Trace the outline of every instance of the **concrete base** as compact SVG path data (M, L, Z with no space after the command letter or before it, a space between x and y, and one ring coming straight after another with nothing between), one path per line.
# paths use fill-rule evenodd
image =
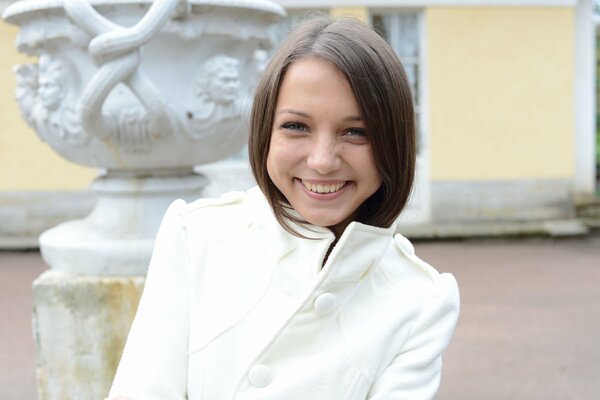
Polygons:
M145 279L141 277L99 277L75 275L50 269L33 282L33 330L37 355L37 376L39 400L97 400L106 398L125 343L126 337L135 314Z
M190 202L200 198L207 181L206 177L193 172L190 167L181 169L146 171L108 171L93 182L92 188L97 196L97 204L91 213L83 219L64 223L44 232L40 237L40 250L45 261L52 269L77 274L96 276L144 276L151 257L154 240L165 211L174 200L180 198Z
M0 241L0 249L37 249L39 245L38 238L42 232L65 221L81 218L88 214L95 207L96 199L91 191L24 192L0 192Z
M436 224L481 222L522 223L555 220L562 220L572 218L576 215L572 190L572 182L568 179L525 179L521 180L487 181L432 181L432 196L433 208L432 221Z
M577 212L578 216L585 224L591 228L596 229L600 229L600 197L591 195L585 196L578 196L576 199Z
M0 249L39 249L39 236L45 231L67 221L77 220L89 215L97 203L97 197L91 190L80 191L30 192L25 191L5 192L0 192ZM206 187L192 199L188 196L187 200L191 201L198 197L218 197L223 193L234 190L245 190L255 185L248 163L242 160L228 160L196 167L195 171L207 177ZM148 265L146 259L138 265ZM153 241L148 241L151 246Z
M423 225L398 225L397 231L410 239L422 240L439 239L453 239L495 237L529 237L533 236L552 237L567 237L588 235L589 231L588 226L578 219L572 217L572 219L537 221L521 221L511 222L501 221L479 222L453 222Z

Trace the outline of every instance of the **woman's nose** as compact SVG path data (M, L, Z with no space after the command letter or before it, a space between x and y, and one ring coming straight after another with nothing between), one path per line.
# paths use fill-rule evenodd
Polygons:
M311 145L307 159L307 163L308 167L316 171L321 175L325 175L335 171L340 167L341 161L338 152L338 148L335 140L328 139L324 140L315 140L313 144Z

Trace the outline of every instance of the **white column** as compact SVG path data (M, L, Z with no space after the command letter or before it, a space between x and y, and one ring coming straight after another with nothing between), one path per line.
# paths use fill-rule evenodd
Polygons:
M575 155L576 170L574 188L576 194L592 194L595 190L595 170L596 166L595 153L596 118L595 111L595 28L592 15L593 0L578 0L576 8L575 35L575 133L576 140Z

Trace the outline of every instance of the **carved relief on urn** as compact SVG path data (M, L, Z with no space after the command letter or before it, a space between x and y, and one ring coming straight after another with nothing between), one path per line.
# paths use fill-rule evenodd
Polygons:
M280 7L267 1L220 1L218 5L212 1L148 0L117 2L113 0L95 1L78 0L46 1L24 0L14 4L5 11L4 19L21 27L17 45L20 51L38 56L38 63L14 67L18 82L17 97L23 117L39 136L63 156L79 164L110 169L178 168L215 161L236 153L246 142L245 119L257 73L255 51L270 48L271 42L267 27L284 14Z
M89 137L82 129L77 101L80 90L80 82L78 73L73 64L68 60L42 53L37 64L21 65L15 67L14 71L17 77L16 97L24 119L38 134L40 138L51 145L63 142L73 145L83 145L88 141Z
M227 131L221 126L232 120L239 121L242 111L244 97L240 90L240 80L239 61L222 53L208 58L200 67L193 84L193 89L198 101L193 110L187 113L190 120L190 129L189 133L192 138L197 139L213 135L217 131Z
M43 233L40 238L40 249L45 260L52 268L68 272L107 275L137 275L145 272L160 219L168 204L177 197L190 201L200 197L208 179L192 171L195 165L216 161L237 153L247 141L247 119L255 83L265 60L265 51L271 48L270 26L286 14L281 7L266 0L21 0L7 8L3 16L6 21L21 26L16 45L19 51L37 57L37 63L16 66L17 100L23 117L41 139L68 160L107 171L91 185L98 199L95 209L85 219L64 223Z

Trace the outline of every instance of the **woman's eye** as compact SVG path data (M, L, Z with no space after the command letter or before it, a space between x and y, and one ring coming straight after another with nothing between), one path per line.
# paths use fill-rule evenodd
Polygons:
M304 124L300 122L287 122L281 125L282 129L297 131L308 131L308 127Z
M345 136L348 136L354 138L366 138L367 137L366 130L362 128L353 128L349 129L345 132Z

